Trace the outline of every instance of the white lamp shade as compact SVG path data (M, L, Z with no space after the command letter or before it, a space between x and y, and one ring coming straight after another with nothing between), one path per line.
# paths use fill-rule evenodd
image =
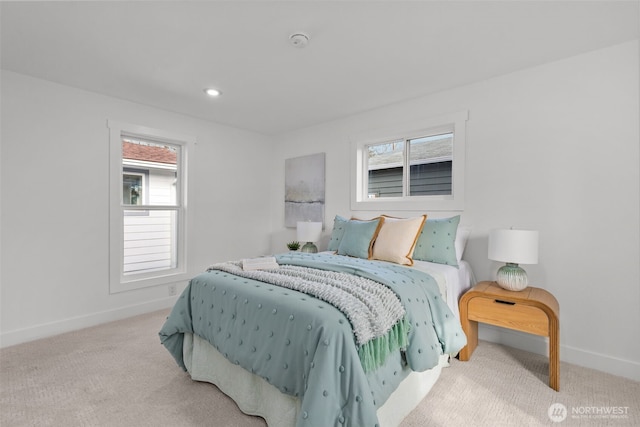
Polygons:
M521 264L538 264L538 249L539 235L538 231L528 230L502 229L491 230L489 235L488 252L488 258L492 260L508 263Z
M300 221L302 222L297 222L297 240L301 242L317 242L320 238L322 231L322 222L304 222Z

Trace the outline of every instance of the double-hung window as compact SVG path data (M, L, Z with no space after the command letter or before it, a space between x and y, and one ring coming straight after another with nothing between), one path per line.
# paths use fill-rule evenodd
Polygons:
M186 231L186 161L190 138L171 134L163 131L109 121L110 139L110 287L111 293L169 283L184 280L186 273L185 235Z
M462 210L464 200L465 124L468 113L464 112L442 117L434 118L406 128L401 127L380 132L374 132L358 138L354 144L355 159L352 202L352 210Z

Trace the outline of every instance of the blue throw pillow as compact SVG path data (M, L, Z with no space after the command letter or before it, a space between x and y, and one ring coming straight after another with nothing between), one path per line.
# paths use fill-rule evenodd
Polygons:
M349 220L340 216L336 215L334 219L334 223L331 238L328 244L328 251L337 251L346 229L346 226Z
M458 267L455 246L455 242L458 225L460 220L460 215L451 218L435 219L427 219L417 242L413 255L413 259L449 265Z
M347 222L344 234L338 248L338 255L346 255L365 259L369 259L372 255L372 251L373 243L379 231L383 218L379 218L372 220L351 220Z

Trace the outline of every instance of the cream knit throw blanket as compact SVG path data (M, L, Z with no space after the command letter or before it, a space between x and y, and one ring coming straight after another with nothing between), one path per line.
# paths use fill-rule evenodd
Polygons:
M331 304L342 312L349 320L353 329L360 358L366 371L372 370L383 364L388 354L392 351L406 348L409 325L405 318L405 310L395 293L386 286L369 279L351 274L290 265L282 265L278 268L248 271L242 269L242 260L213 264L208 270L218 270L242 277L257 280L308 294Z

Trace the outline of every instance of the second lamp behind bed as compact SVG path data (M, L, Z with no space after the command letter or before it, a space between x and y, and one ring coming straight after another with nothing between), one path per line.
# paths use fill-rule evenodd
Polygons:
M322 222L299 221L297 224L297 240L301 242L306 242L306 244L301 248L301 252L313 253L317 253L318 249L314 243L319 240L322 232Z

